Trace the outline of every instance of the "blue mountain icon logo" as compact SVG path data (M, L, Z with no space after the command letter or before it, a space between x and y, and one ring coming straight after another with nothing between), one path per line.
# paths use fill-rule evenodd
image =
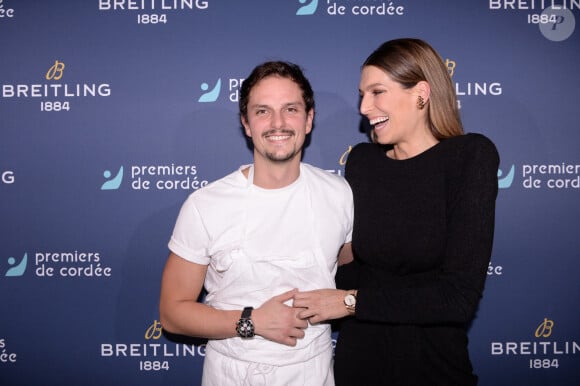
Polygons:
M5 275L7 277L15 277L22 276L24 273L26 269L27 265L27 253L25 253L20 263L16 264L16 259L13 257L9 257L8 262L12 267L8 269L8 270Z
M205 82L201 84L201 89L206 92L199 97L198 102L215 102L218 98L220 93L221 87L221 77L216 83L214 87L210 91L206 91L209 89L209 85Z
M123 179L123 166L121 166L115 177L111 178L112 174L109 170L105 170L103 174L103 175L107 180L102 184L101 189L102 190L115 190L119 188L121 183Z
M514 177L515 171L515 165L512 165L509 172L508 173L505 177L502 177L503 173L501 169L498 170L498 187L501 189L509 188L512 185Z
M312 0L310 3L302 6L296 11L296 15L313 15L316 11L318 4L318 0ZM307 0L300 0L298 1L302 4L306 3Z

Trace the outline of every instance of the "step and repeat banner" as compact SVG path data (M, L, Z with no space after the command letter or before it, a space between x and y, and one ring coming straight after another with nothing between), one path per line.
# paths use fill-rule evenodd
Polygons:
M300 65L313 84L316 100L315 126L303 160L342 176L351 146L367 140L358 111L358 85L361 63L381 42L398 37L417 37L432 43L445 61L453 80L466 131L483 133L496 143L501 157L495 242L484 297L469 332L471 356L482 385L577 385L580 381L580 107L580 0L393 0L69 0L0 0L0 385L199 385L205 347L203 341L163 334L159 321L158 303L161 273L168 253L167 243L181 204L188 195L253 159L239 122L237 104L240 85L255 65L267 60L288 60Z

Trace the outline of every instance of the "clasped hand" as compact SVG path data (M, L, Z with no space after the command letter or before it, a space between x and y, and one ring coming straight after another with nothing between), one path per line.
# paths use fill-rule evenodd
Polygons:
M297 340L305 336L305 330L309 323L314 324L327 320L340 318L349 315L343 303L346 290L324 289L300 292L295 288L270 299L255 310L253 317L257 334L269 340L290 346L296 346ZM284 303L293 300L293 305L289 306Z

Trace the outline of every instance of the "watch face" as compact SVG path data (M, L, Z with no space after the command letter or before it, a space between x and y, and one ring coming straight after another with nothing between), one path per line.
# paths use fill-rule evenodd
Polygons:
M346 294L344 301L346 305L351 307L356 305L356 298L354 295L350 294L348 294L347 296Z
M253 323L251 319L247 319L243 318L237 322L236 330L239 336L243 338L252 338L254 335L254 327Z

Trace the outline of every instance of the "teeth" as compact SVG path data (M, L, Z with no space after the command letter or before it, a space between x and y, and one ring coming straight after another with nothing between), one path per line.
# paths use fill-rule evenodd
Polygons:
M277 141L279 140L283 140L289 138L289 136L285 135L279 135L277 136L269 136L269 139Z
M387 117L381 117L370 120L370 124L374 126L380 123L388 121L390 119Z

